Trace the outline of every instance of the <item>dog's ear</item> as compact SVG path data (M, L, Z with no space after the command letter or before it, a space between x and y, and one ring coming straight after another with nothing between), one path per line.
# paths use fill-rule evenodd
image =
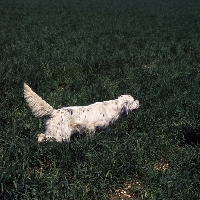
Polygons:
M127 117L128 115L128 108L127 104L124 104L122 108L121 109L121 116L123 117Z

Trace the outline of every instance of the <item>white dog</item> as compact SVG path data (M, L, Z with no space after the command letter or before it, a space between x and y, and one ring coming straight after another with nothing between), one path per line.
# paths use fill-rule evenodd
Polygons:
M82 134L83 132L87 132L91 134L94 134L96 130L102 129L107 127L111 124L115 122L120 116L124 117L128 115L128 112L139 108L139 101L134 99L131 95L121 95L118 99L101 102L97 102L93 104L86 106L82 106L64 107L60 109L55 109L46 102L34 92L33 92L29 86L24 83L24 97L27 102L33 113L37 117L48 116L45 125L46 129L44 134L39 134L38 139L39 142L45 139L53 138L57 141L62 141L67 140L68 142L73 134Z

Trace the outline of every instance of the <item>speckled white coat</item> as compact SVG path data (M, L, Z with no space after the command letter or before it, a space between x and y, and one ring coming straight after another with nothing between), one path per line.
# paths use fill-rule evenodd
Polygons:
M48 116L45 123L45 133L38 136L38 141L41 141L46 138L47 139L54 138L58 141L69 141L71 136L74 134L82 134L83 132L87 132L90 134L94 134L96 130L103 129L107 127L111 124L115 122L120 116L124 117L128 115L129 111L131 111L139 108L139 101L134 99L131 95L121 95L118 99L101 102L97 102L93 104L86 106L81 106L65 107L56 110L43 100L35 93L31 89L28 85L24 84L24 96L28 104L32 110L35 116Z

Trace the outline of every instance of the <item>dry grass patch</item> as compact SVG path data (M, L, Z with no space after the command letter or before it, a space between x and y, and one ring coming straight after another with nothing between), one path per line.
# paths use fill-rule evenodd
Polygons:
M154 164L154 169L157 171L165 171L169 169L169 163L168 163L164 161L161 161Z
M143 188L142 184L141 183L138 179L132 179L134 180L130 182L126 182L122 187L116 189L114 193L109 195L109 199L112 200L135 200L139 198L140 194L140 192Z

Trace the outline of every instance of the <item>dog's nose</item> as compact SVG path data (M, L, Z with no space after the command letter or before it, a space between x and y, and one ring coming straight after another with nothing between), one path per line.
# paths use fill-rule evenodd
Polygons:
M135 100L135 102L137 106L137 109L140 105L139 100Z

